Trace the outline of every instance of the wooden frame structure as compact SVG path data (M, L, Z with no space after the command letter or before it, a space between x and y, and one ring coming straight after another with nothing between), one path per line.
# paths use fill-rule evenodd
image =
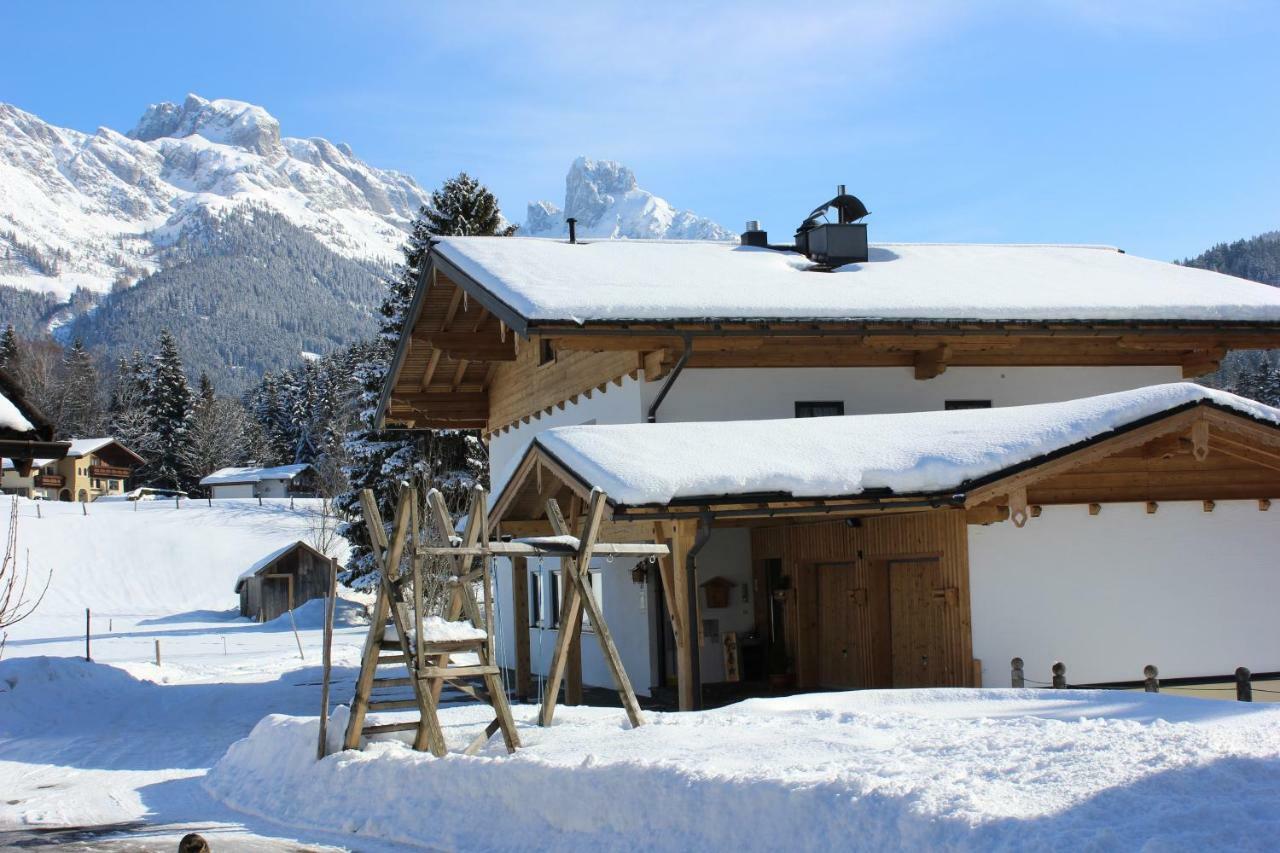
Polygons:
M425 637L425 606L423 592L423 557L442 550L418 546L420 523L416 488L402 484L389 540L372 490L362 490L360 499L374 554L381 568L382 577L358 676L344 743L346 749L358 748L363 735L415 729L414 750L429 750L440 758L448 752L438 716L439 697L445 682L494 707L495 719L466 747L465 754L477 753L499 729L509 753L521 746L497 664L493 663L494 633L492 586L488 565L484 562L474 571L469 570L476 554L475 544L487 526L483 519L484 493L478 486L473 496L472 511L460 547L444 549L452 559L450 622L463 610L471 627L484 630L482 639L432 640ZM368 711L416 708L420 718L415 721L365 726ZM426 499L441 522L441 536L449 537L454 527L439 492L432 489ZM413 700L374 701L371 697L373 688L411 686ZM378 678L378 666L403 663L409 677ZM450 654L473 652L479 660L477 665L450 666ZM408 544L411 550L409 574L402 574L399 566ZM473 583L483 584L484 616L474 596ZM478 676L486 687L481 692L464 681ZM402 599L407 584L412 601L412 614ZM395 630L395 638L387 638L388 616ZM382 657L382 649L398 649L399 653Z
M563 576L573 581L566 588L565 622L553 656L552 673L538 719L543 727L552 722L572 640L581 626L582 612L589 614L632 728L644 724L639 704L598 603L591 594L587 570L593 555L656 558L670 553L666 545L599 543L606 498L602 491L593 491L580 537L574 540L554 499L548 502L547 511L555 521L556 536L551 539L503 542L490 540L485 490L475 487L462 537L452 536L455 525L438 490L430 490L425 499L447 544L418 545L417 492L403 483L389 541L371 490L361 492L361 504L383 578L366 642L345 739L345 748L358 748L362 735L416 729L414 748L442 756L447 752L437 712L444 683L492 705L496 718L464 750L473 755L500 729L509 753L520 746L496 656L490 561L496 556L517 559L552 556L565 560ZM432 557L450 560L452 573L446 621L457 621L461 615L469 625L485 630L484 639L434 641L424 637L423 562ZM365 726L368 711L417 708L419 721ZM375 686L412 686L414 699L376 702L370 696ZM408 669L408 678L378 678L378 666L402 662ZM450 666L450 655L468 651L478 655L478 665ZM483 693L459 681L477 676L485 680ZM401 575L398 567L407 547L410 551L410 573ZM408 581L413 612L401 601ZM482 583L483 605L475 599L474 586ZM399 654L380 656L381 649L398 649ZM387 628L394 626L395 637L387 638Z

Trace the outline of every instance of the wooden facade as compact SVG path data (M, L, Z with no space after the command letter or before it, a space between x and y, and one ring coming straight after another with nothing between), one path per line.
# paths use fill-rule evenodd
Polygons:
M752 553L757 602L767 606L776 593L785 600L785 640L788 657L794 662L797 687L806 688L860 688L914 686L970 686L973 679L966 517L964 511L953 509L862 519L856 527L842 521L757 527L752 530ZM769 589L768 561L779 560L784 582L778 590ZM766 625L761 612L756 619Z
M240 614L260 622L269 621L310 600L330 595L330 558L300 540L257 569L252 576L238 580L236 589L240 597Z

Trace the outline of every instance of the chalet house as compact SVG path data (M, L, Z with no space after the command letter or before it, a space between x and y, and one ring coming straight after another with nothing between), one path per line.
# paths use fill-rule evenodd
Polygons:
M61 459L38 459L26 495L36 499L88 502L104 496L123 496L134 470L146 461L138 454L111 437L72 439L65 457ZM11 474L6 470L6 478Z
M673 555L652 565L594 560L589 571L625 666L637 691L677 683L681 708L700 707L703 684L738 677L810 688L1008 685L1010 659L1023 657L1028 677L1048 682L1052 663L1064 661L1072 684L1136 680L1150 662L1166 677L1222 675L1243 664L1257 672L1280 671L1280 623L1274 618L1280 521L1270 502L1280 496L1280 411L1183 381L1212 371L1230 348L1280 348L1280 290L1093 245L867 244L851 195L831 200L840 222L806 222L794 246L773 247L752 223L741 243L447 237L432 244L379 405L382 420L407 426L479 428L488 441L492 479L491 530L513 536L550 534L545 504L554 497L573 526L593 488L608 495L604 541L669 543ZM561 626L558 561L508 563L498 571L505 664L516 669L521 690L545 667ZM581 660L569 662L567 696L611 680L596 644L573 639Z
M22 481L30 481L37 466L37 460L58 460L67 454L69 443L53 440L54 425L29 402L15 380L4 371L0 371L0 462L3 466L3 480L0 487L4 494L25 494L17 484Z
M309 463L267 467L260 466L232 467L220 469L200 480L200 485L210 490L211 497L215 499L232 498L280 498L310 496L314 494L313 469Z

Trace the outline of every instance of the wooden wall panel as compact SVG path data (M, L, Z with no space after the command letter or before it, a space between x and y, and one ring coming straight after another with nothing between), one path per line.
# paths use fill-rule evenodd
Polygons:
M637 374L641 366L641 353L620 351L602 352L567 351L558 353L553 363L539 365L539 343L536 337L533 341L520 340L516 361L499 364L489 386L490 403L489 432L531 417L579 395L589 396L603 384Z
M799 687L815 687L818 682L818 600L814 567L823 562L863 563L917 557L937 557L946 601L943 610L943 634L939 642L944 662L941 686L968 686L972 679L972 639L970 607L967 528L963 510L938 510L927 512L864 519L861 527L848 527L843 521L755 528L752 533L753 560L782 559L784 574L791 579L786 630L790 654L794 660Z

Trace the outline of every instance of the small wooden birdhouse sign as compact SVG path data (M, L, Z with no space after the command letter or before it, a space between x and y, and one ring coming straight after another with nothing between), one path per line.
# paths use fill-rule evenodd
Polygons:
M715 576L702 584L707 609L729 608L731 592L735 586L734 582L721 576Z

